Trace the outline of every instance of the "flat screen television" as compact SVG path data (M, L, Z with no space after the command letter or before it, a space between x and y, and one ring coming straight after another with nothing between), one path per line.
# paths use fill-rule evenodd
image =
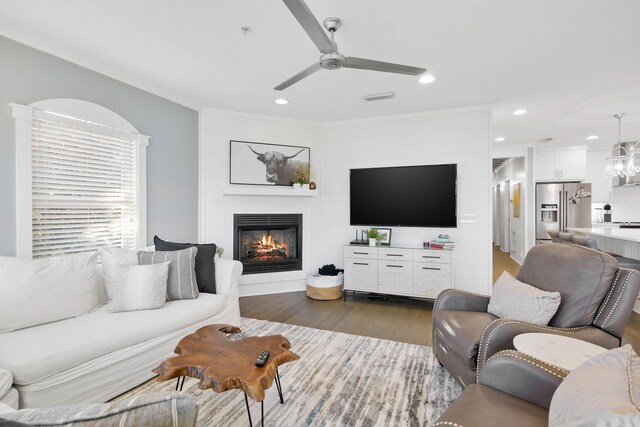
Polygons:
M350 169L350 223L354 226L396 226L419 227L457 227L456 206L457 165L453 164L413 166L355 169Z

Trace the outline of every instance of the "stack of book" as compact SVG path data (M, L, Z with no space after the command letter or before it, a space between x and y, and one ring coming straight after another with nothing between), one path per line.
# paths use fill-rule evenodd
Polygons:
M452 240L445 238L438 238L433 240L432 240L429 245L430 250L431 249L452 250L453 250L455 246L455 244Z

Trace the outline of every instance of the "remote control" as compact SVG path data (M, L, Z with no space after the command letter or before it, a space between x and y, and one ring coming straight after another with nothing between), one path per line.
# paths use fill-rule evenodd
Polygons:
M263 367L267 360L270 354L270 352L265 350L261 352L256 361L255 364L258 367Z

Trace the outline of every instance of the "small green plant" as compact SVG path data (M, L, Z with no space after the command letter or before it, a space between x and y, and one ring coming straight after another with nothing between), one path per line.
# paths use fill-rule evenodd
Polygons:
M309 184L309 180L307 178L301 177L297 177L299 178L294 178L292 182L296 184L305 185L305 184Z
M365 230L365 233L369 239L376 239L376 241L380 241L384 239L383 235L379 233L377 228L374 227L368 230Z
M216 255L221 258L224 252L224 247L220 246L217 246L216 249Z

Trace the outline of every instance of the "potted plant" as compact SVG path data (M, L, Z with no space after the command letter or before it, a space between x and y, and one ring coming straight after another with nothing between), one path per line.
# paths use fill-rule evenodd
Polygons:
M384 237L379 233L377 228L374 227L370 229L365 231L365 233L367 236L369 242L369 246L376 246L377 242L382 240Z
M293 187L296 189L308 189L309 187L309 180L304 178L295 178L293 181Z

